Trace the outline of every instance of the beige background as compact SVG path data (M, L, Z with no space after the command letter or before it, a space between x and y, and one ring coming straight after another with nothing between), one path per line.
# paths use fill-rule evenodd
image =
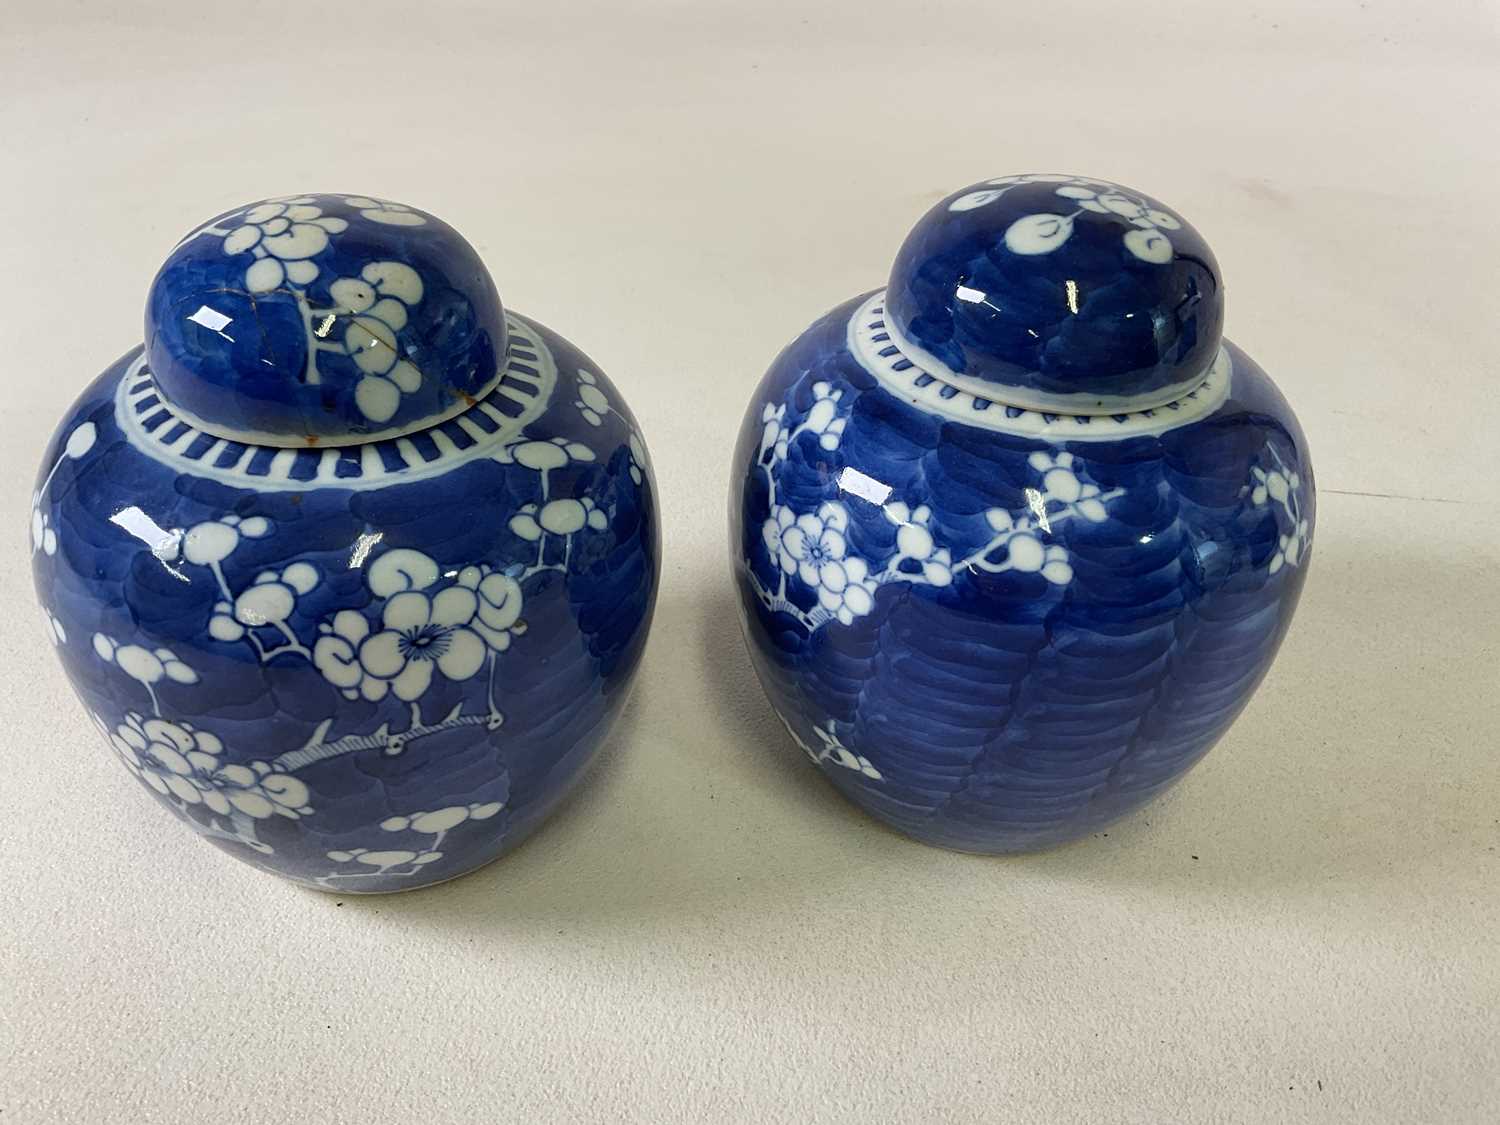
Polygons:
M0 653L0 1122L752 1121L756 1122L1495 1121L1500 1114L1500 648L1496 257L1500 247L1500 50L1495 3L1377 1L1306 4L861 3L399 4L64 4L0 0L0 349L5 356ZM509 304L563 331L605 366L641 419L662 485L667 566L640 686L606 759L577 798L520 852L477 875L429 892L366 901L299 891L225 858L156 809L100 744L39 633L25 548L29 488L46 434L84 382L138 340L145 285L175 236L219 208L304 189L367 192L418 203L457 224L483 252ZM1228 275L1230 334L1273 373L1302 416L1322 484L1315 564L1298 622L1260 695L1217 750L1169 796L1101 837L1036 857L985 860L909 844L843 804L789 745L750 676L725 581L726 453L757 379L776 352L822 310L881 281L903 232L944 192L977 178L1024 170L1070 170L1118 179L1169 200L1210 238Z

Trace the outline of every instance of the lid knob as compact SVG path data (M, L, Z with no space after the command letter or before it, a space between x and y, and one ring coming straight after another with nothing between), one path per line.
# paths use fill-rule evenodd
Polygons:
M920 220L896 255L886 296L887 321L895 342L935 375L975 394L1027 408L1075 413L1147 408L1169 402L1197 386L1212 363L1220 345L1223 309L1222 286L1217 262L1201 236L1175 212L1142 193L1101 180L1061 175L1020 175L984 181L947 197Z
M474 249L450 226L415 208L357 195L311 194L262 201L222 214L188 235L173 249L151 284L146 313L146 357L167 406L209 433L241 441L280 446L345 445L393 437L438 423L460 412L490 390L500 376L508 340L503 310L493 282Z

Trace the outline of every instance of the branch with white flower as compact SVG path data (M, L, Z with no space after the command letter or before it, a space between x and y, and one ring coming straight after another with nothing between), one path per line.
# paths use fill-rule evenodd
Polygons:
M609 515L590 497L549 499L549 474L569 464L594 462L594 453L585 445L559 438L512 442L494 457L538 473L541 500L523 505L509 521L510 531L523 541L536 544L536 558L501 568L479 563L446 572L427 554L411 548L390 549L374 559L364 571L377 616L353 608L333 612L317 623L317 636L304 642L292 624L299 600L320 584L319 570L306 560L260 571L243 589L233 589L224 565L245 543L270 536L274 527L268 518L230 513L173 532L158 554L209 570L220 592L206 625L210 638L224 644L248 644L263 665L284 657L306 659L347 698L378 702L392 697L410 707L407 727L393 732L388 721L372 732L351 734L329 741L332 717L319 724L305 744L276 758L273 767L282 773L339 755L375 749L398 755L415 739L469 725L496 731L505 720L496 703L498 660L525 631L523 582L543 571L567 571L578 534L608 529ZM198 674L167 648L151 650L98 635L94 639L95 652L146 687L155 716L160 717L159 687L163 682L198 683ZM486 675L485 710L465 715L460 704L437 723L424 720L420 703L437 677L456 684L482 674ZM72 439L69 454L82 452L91 437ZM48 623L59 644L66 638L60 624Z
M590 425L597 427L602 425L605 418L613 411L606 394L598 384L597 376L583 367L577 370L576 397L573 405Z
M225 748L219 737L191 725L130 712L112 731L97 715L93 717L128 770L206 833L237 841L267 855L273 848L258 839L255 824L275 816L294 820L313 814L307 785L274 765L263 761L229 764L220 760ZM212 816L207 822L190 814L195 807Z
M595 455L589 446L561 437L555 437L547 440L528 440L502 445L492 459L504 464L518 464L539 474L541 503L547 502L550 494L550 473L571 463L587 464L595 461Z
M1268 443L1266 448L1273 465L1269 470L1256 466L1251 469L1254 485L1250 487L1252 503L1261 508L1271 504L1281 509L1282 517L1278 521L1278 528L1284 523L1288 530L1278 533L1278 548L1270 561L1268 573L1275 574L1284 567L1295 567L1311 545L1311 523L1302 513L1302 478L1298 472L1288 468L1277 449Z
M121 644L104 633L96 632L92 639L94 651L100 659L116 665L145 688L151 701L153 714L159 717L161 713L157 687L165 681L189 686L199 682L199 675L171 650L165 647L150 649L134 644Z
M58 546L58 538L52 525L50 509L45 503L45 497L56 474L64 462L81 458L92 449L97 439L97 428L93 422L84 422L72 430L63 446L62 454L55 463L42 483L33 493L31 509L31 537L33 554L40 551L50 556L56 553Z
M60 646L67 644L67 632L61 620L46 606L42 606L41 611L43 616L45 630L47 635L55 645Z
M848 419L838 411L844 392L827 381L818 381L811 386L815 401L802 422L789 430L785 424L786 403L765 405L762 414L763 427L757 461L767 479L770 506L775 509L777 502L776 466L785 461L796 439L804 434L815 434L822 449L831 453L839 447Z
M352 870L332 871L318 878L318 882L326 886L346 885L355 880L393 874L400 876L416 874L421 868L443 858L442 846L449 833L465 823L488 820L498 814L504 806L502 801L449 806L439 809L391 817L381 822L380 828L387 833L415 833L431 836L431 840L413 848L371 848L359 847L327 851L326 856L335 863L354 865Z
M243 518L231 513L192 526L182 534L177 549L185 562L210 569L222 595L213 609L208 628L213 639L229 643L245 640L254 648L262 664L288 653L308 658L312 655L288 625L298 597L311 591L320 579L315 568L306 562L293 563L278 571L270 570L259 572L250 586L237 593L230 588L222 564L245 540L265 538L272 530L270 521L263 517ZM261 634L269 629L274 635L269 649Z
M1108 518L1105 503L1123 494L1123 488L1104 493L1098 486L1080 480L1074 468L1075 456L1067 451L1054 455L1039 451L1031 453L1027 463L1042 476L1041 487L1028 487L1023 490L1027 505L1026 513L1015 517L1007 509L993 508L984 514L994 534L990 541L958 562L956 569L976 568L994 574L1016 571L1040 574L1051 583L1064 586L1072 581L1073 571L1066 549L1059 544L1043 544L1042 535L1050 536L1054 527L1075 517L1091 523L1102 523Z
M751 578L762 601L774 612L785 612L797 618L810 631L834 618L846 625L870 612L881 576L872 576L868 561L848 554L848 512L843 504L827 500L813 513L796 514L784 504L773 507L762 527L762 539L778 572L778 586L774 592L764 588L752 572ZM787 582L793 576L816 594L817 604L809 611L801 608L787 596Z
M441 573L436 562L422 552L404 548L386 552L367 569L366 582L374 596L384 599L378 629L358 610L343 610L321 623L311 659L322 674L348 698L380 701L391 695L411 706L411 723L407 730L393 735L384 727L371 736L352 736L332 745L323 743L328 724L322 725L305 748L295 752L310 761L381 744L388 753L399 753L413 738L461 725L485 724L494 730L504 721L494 702L495 657L509 648L512 638L526 631L520 616L524 596L518 579L480 564L460 569L450 584L438 586ZM469 679L488 666L487 713L464 717L457 709L441 723L429 725L422 721L419 702L437 673L453 683Z
M303 324L307 355L303 379L314 386L323 381L318 362L320 352L350 357L362 375L355 387L355 402L364 416L377 423L388 421L399 409L402 394L420 390L423 378L415 365L401 356L396 336L408 323L410 309L422 301L424 289L420 276L408 265L395 261L370 261L363 266L358 277L338 277L327 286L333 306L315 306L307 292L323 270L316 259L330 247L332 237L349 229L347 219L324 215L314 196L273 199L220 221L239 220L235 226L208 225L191 234L181 245L204 234L220 237L225 255L249 255L252 260L245 270L244 285L250 295L285 292L295 298ZM354 196L343 201L368 220L389 225L422 226L427 219L403 205Z
M783 715L782 720L793 739L815 765L820 766L829 762L861 774L871 780L883 780L883 775L866 757L856 754L843 744L836 732L834 720L829 720L822 726L814 726L814 733L822 744L816 750L802 739Z
M1072 453L1033 452L1027 462L1041 477L1039 485L1023 488L1025 509L1017 514L1000 507L984 513L993 534L981 547L954 563L951 549L936 541L930 507L896 500L881 505L885 519L896 527L894 552L873 562L850 553L848 509L839 501L824 501L815 511L799 513L777 501L778 475L797 439L804 433L816 434L822 451L837 451L848 420L838 412L843 392L824 381L813 385L814 403L803 423L788 429L785 404L766 404L757 462L767 481L769 512L762 526L762 540L777 577L774 590L764 585L752 569L748 577L760 601L771 611L790 615L811 632L833 619L846 625L871 612L878 587L891 583L944 587L952 584L957 574L972 571L1037 573L1053 585L1066 586L1074 575L1065 546L1045 542L1057 525L1074 518L1097 524L1107 518L1106 502L1124 493L1120 488L1107 493L1079 478ZM788 582L794 579L816 595L816 605L806 610L788 594Z
M1004 244L1014 254L1029 256L1049 253L1061 246L1072 236L1074 220L1086 212L1120 215L1136 227L1122 237L1126 249L1139 260L1157 264L1170 262L1175 251L1167 231L1181 229L1181 221L1170 213L1150 205L1146 199L1107 182L1078 177L1042 174L1002 177L986 182L991 186L962 195L949 204L949 211L962 212L985 206L1022 184L1056 183L1055 195L1070 201L1076 209L1067 213L1039 213L1022 216L1010 224L1003 236Z
M633 430L629 433L628 444L630 458L629 465L629 473L634 483L638 486L642 484L644 476L650 473L650 466L644 443L638 433Z
M586 496L581 498L552 500L543 504L529 503L522 506L509 522L509 529L520 538L537 544L537 557L521 574L522 580L544 570L566 570L570 562L574 535L584 529L603 530L608 527L608 517L592 498ZM547 562L548 533L563 540L562 558L558 561Z

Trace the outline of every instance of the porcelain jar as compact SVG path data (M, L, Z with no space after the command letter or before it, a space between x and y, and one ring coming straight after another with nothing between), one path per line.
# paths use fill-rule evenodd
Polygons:
M1174 210L1134 190L1080 176L1025 175L986 180L948 196L923 217L897 253L887 287L850 300L816 322L779 356L754 393L732 465L731 555L752 661L776 711L816 767L841 793L888 824L926 843L987 854L1038 849L1089 834L1168 788L1221 737L1264 677L1290 624L1310 563L1315 510L1312 466L1298 421L1269 376L1221 334L1224 294L1219 267L1201 236Z
M81 394L46 451L31 510L34 577L49 636L88 714L123 765L159 803L229 854L305 885L342 892L404 890L454 877L489 861L527 837L572 786L617 721L647 638L659 573L659 530L650 464L634 417L600 368L555 332L505 309L474 248L430 213L365 196L335 194L271 199L219 215L177 243L149 289L144 345L125 353Z

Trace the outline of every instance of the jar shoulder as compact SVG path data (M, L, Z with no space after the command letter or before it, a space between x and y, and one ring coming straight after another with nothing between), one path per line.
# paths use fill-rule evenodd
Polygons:
M376 611L399 591L421 592L431 605L449 587L464 587L442 603L489 614L496 646L508 643L510 605L522 594L532 623L565 637L588 631L604 659L632 648L654 605L660 550L655 488L643 443L628 409L597 367L558 336L526 321L548 364L526 364L551 379L543 406L527 420L525 392L496 388L494 412L448 431L347 448L291 450L250 447L196 433L167 412L154 393L138 347L116 361L79 396L44 454L31 509L33 575L44 610L72 640L64 657L89 666L92 635L144 648L202 649L220 663L253 662L287 642L306 660L340 611ZM534 632L530 649L551 643Z
M984 593L1008 600L1014 580L1029 574L1057 593L1070 588L1069 598L1112 597L1110 583L1137 573L1179 583L1179 603L1234 583L1265 583L1271 575L1305 567L1315 520L1314 481L1305 438L1289 405L1266 373L1232 343L1222 351L1223 379L1196 399L1139 416L1094 418L1085 427L1066 419L1012 418L996 403L956 416L902 395L903 382L879 369L854 337L872 294L842 304L813 325L778 357L760 384L738 437L732 509L736 552L764 583L778 585L809 534L837 533L832 542L872 590L885 582L926 585L926 595L952 603ZM1143 588L1130 595L1150 601L1151 592ZM1074 585L1080 572L1094 581Z

